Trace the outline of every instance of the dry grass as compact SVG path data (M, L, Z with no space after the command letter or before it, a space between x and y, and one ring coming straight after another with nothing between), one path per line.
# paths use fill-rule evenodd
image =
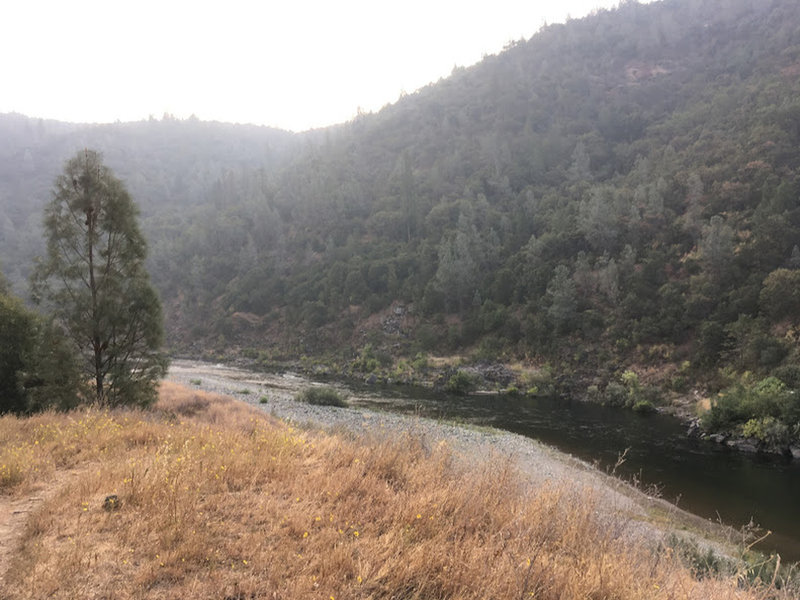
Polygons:
M243 403L164 383L159 404L153 412L83 410L68 415L46 414L23 420L7 417L0 419L0 494L14 498L49 488L53 492L28 519L8 568L0 598L97 598L122 600L131 598L288 599L401 599L538 598L543 599L762 598L770 591L743 588L736 580L697 579L668 551L657 552L620 535L627 524L598 507L590 492L565 486L523 490L511 464L488 463L464 469L443 444L428 447L425 441L408 436L389 442L301 432L275 421ZM119 496L119 509L106 512L102 502L109 493Z

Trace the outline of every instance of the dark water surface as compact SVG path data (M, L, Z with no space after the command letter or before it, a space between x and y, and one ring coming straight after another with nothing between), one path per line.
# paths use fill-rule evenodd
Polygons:
M605 469L613 468L624 452L625 460L615 471L626 479L636 479L646 486L656 486L663 498L692 513L739 528L751 521L773 532L758 548L766 552L778 551L785 561L800 561L800 461L740 453L712 443L687 438L685 425L675 418L663 415L642 415L624 410L603 407L595 404L559 399L500 396L479 396L457 397L420 392L409 399L409 389L400 388L385 394L359 394L358 404L405 412L417 412L421 415L487 425L537 439Z

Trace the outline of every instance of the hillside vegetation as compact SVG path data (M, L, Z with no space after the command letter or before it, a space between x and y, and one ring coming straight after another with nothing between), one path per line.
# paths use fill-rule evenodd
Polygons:
M144 229L151 241L151 274L163 297L172 349L216 356L247 356L266 363L309 356L340 372L409 374L406 367L433 354L459 355L474 361L519 362L545 370L563 389L614 404L649 406L668 395L689 395L697 388L710 397L727 388L744 390L729 397L734 408L703 422L721 431L752 432L762 442L786 451L800 440L796 408L779 401L749 402L756 386L773 376L785 399L800 386L797 364L800 310L800 153L800 4L792 0L668 0L641 5L634 1L561 25L545 26L539 33L382 109L337 127L301 135L171 120L88 129L46 124L70 142L92 134L113 165L127 165L133 195L143 199ZM24 145L36 128L31 120L10 143L25 161L60 148L47 143ZM11 255L13 281L26 271ZM142 157L157 149L158 168ZM10 215L5 223L30 222ZM19 214L28 214L16 195Z
M242 403L165 383L154 411L84 409L66 414L47 413L24 419L0 417L0 506L31 496L41 501L26 515L8 554L0 554L3 598L162 598L488 598L677 598L718 599L783 598L792 594L746 581L747 571L716 575L694 570L682 562L677 547L631 538L625 515L598 505L590 492L566 484L528 490L515 475L512 463L489 459L466 466L443 445L412 437L392 440L298 431Z

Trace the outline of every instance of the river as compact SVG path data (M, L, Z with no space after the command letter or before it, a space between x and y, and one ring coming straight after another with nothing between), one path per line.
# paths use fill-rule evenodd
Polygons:
M694 514L738 528L751 522L772 533L756 547L765 552L779 552L784 561L800 561L800 462L776 457L741 453L713 443L687 438L685 424L673 417L657 414L645 415L583 402L560 399L488 395L453 396L419 388L356 386L350 389L352 404L366 408L405 413L477 425L484 425L534 438L595 465L603 471L616 467L616 473L628 481L634 479L647 489L656 488L663 498ZM306 380L294 375L284 376L251 372L252 378L243 377L241 381L258 385L264 392L272 389L287 394L304 385ZM198 376L206 376L211 365L194 363Z

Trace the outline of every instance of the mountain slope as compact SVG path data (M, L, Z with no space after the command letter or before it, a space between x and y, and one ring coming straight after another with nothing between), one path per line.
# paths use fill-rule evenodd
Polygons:
M583 362L579 346L593 351L593 366L666 358L706 368L720 364L767 370L780 366L795 347L770 327L790 326L797 314L769 308L761 296L765 278L778 269L797 267L800 217L797 207L798 74L800 70L800 7L789 1L709 0L624 5L568 24L548 27L532 38L405 98L377 114L362 116L329 135L273 178L246 172L219 185L213 208L206 208L176 247L172 284L184 293L181 314L205 315L194 334L263 347L279 339L295 353L364 345L363 323L394 303L414 306L401 339L375 337L376 344L401 344L405 351L477 349L478 355L531 355Z

